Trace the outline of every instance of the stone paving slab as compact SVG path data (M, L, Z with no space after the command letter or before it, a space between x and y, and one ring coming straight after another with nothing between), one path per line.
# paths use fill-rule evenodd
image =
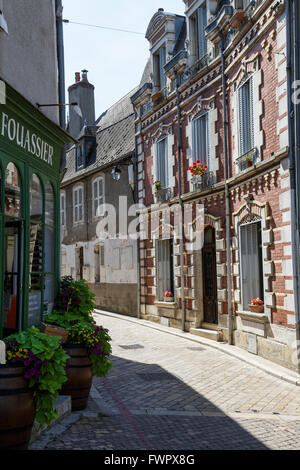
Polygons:
M44 436L44 441L34 442L35 449L130 450L217 450L300 449L300 395L298 386L214 348L203 345L199 349L188 339L121 319L106 315L95 315L96 322L109 329L112 340L112 359L114 367L105 379L94 378L88 406L84 412L72 413L68 421L62 421L56 434L53 430L51 436Z

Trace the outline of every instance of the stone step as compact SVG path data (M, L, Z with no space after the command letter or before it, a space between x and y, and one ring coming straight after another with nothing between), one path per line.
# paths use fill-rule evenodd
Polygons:
M214 330L207 329L201 328L190 328L189 333L199 336L204 337L204 338L216 341L221 341L221 336L219 332Z
M208 323L202 322L201 327L201 329L213 330L217 331L218 329L218 324Z

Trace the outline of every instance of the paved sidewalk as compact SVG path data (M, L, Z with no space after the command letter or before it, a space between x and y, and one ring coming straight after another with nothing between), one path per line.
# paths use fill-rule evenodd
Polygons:
M250 449L300 449L300 391L297 385L297 374L286 372L286 379L294 383L283 380L276 376L273 365L259 360L259 368L254 366L254 357L248 364L221 349L223 345L212 346L205 340L200 342L183 333L166 331L162 328L145 325L143 321L117 315L104 313L95 315L96 322L109 329L112 339L112 359L114 367L105 379L94 378L88 409L81 413L74 413L46 435L32 445L32 449L134 450L138 449L153 450Z

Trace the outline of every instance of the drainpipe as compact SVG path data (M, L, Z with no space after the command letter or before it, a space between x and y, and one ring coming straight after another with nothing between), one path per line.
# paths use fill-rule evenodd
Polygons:
M285 8L286 18L286 32L287 38L286 55L287 91L288 113L288 128L289 150L289 166L291 201L291 227L292 255L293 277L295 312L296 341L297 363L297 370L300 374L300 365L299 361L300 349L299 310L300 301L299 300L299 224L300 220L299 215L299 195L297 188L296 179L299 179L299 168L297 168L300 156L299 139L300 114L299 104L295 103L293 109L292 100L292 80L299 80L299 60L298 56L299 52L299 34L298 30L299 22L299 11L298 0L293 1L293 13L290 0L287 0ZM294 61L294 72L292 66L292 52ZM293 50L292 49L292 35L294 35Z
M226 97L226 87L225 60L225 56L224 52L226 47L225 36L220 32L221 35L222 47L221 55L222 59L222 79L223 101L223 123L224 143L223 147L224 155L225 183L225 207L226 229L226 253L227 275L227 289L228 311L228 343L233 345L232 332L233 328L232 307L231 288L232 284L231 277L231 235L230 230L231 224L230 217L231 219L230 208L230 198L228 184L228 148L227 127L228 123L227 120Z
M141 288L140 275L141 275L140 264L140 231L138 228L137 235L137 248L136 246L137 254L137 318L140 319L141 317L141 303L140 299L141 291L140 293ZM138 202L138 170L137 147L137 139L135 135L135 149L133 161L134 163L134 176L135 182L134 201L137 206Z
M63 9L62 4L62 0L55 0L56 16L56 23L57 45L57 49L58 71L58 82L59 103L65 104L65 82L64 59L63 29L62 12ZM66 126L65 111L65 106L59 106L60 126L65 130Z
M178 194L180 210L179 213L179 226L180 248L180 266L181 288L181 299L182 321L182 331L185 331L185 325L186 315L185 304L184 281L184 258L183 253L184 247L183 238L184 234L183 227L183 212L182 189L182 171L181 142L181 127L180 123L181 119L180 100L179 83L179 77L176 73L176 85L177 107L177 143L178 165Z

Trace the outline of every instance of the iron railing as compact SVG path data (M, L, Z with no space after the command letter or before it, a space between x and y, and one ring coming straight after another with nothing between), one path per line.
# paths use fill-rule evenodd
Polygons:
M247 169L247 168L251 168L257 162L258 158L258 150L257 148L253 148L241 156L236 159L236 163L238 167L239 171L243 171Z
M194 175L191 179L191 181L193 185L193 190L196 191L202 191L209 188L215 184L216 182L216 178L214 172L210 171L208 172L207 172L202 175Z
M156 200L157 203L161 203L166 202L173 197L173 189L171 188L161 188L155 192Z

